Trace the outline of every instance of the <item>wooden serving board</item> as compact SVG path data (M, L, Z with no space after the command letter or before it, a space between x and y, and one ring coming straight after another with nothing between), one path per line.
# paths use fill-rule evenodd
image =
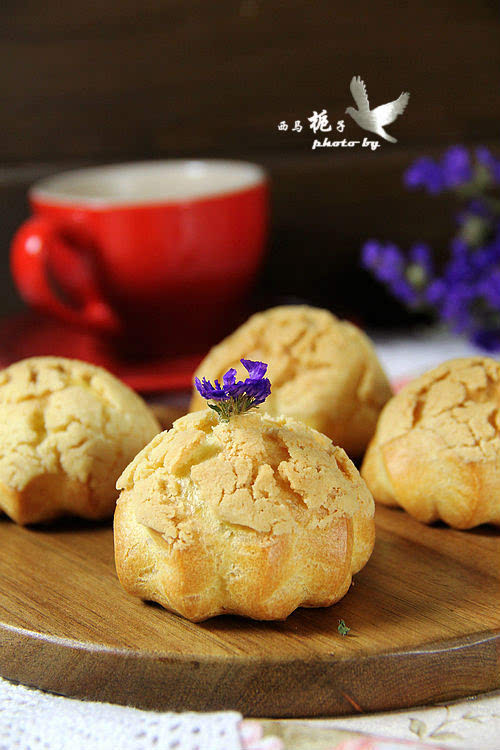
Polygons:
M46 529L21 528L4 518L0 522L0 673L5 677L61 694L159 709L188 710L239 709L246 716L289 717L329 715L403 707L459 697L500 687L500 533L491 527L467 532L419 525L400 510L377 509L378 536L373 556L343 600L329 609L300 609L284 622L264 623L233 617L219 617L201 624L192 624L156 606L132 598L122 590L114 572L112 526L65 521ZM341 617L352 630L343 638L336 628Z

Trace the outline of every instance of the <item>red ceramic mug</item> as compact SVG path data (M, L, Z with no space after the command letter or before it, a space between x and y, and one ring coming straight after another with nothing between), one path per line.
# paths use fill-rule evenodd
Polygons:
M265 247L268 225L268 188L265 172L259 166L245 162L216 160L171 160L106 166L66 172L37 182L28 193L34 215L16 232L11 251L11 270L20 294L28 304L72 324L82 325L113 336L127 352L139 354L200 352L230 328L255 277Z

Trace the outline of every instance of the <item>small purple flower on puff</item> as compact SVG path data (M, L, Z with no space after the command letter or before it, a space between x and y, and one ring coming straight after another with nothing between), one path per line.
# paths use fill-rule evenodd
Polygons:
M259 380L263 379L268 367L268 365L262 362L257 361L253 361L245 359L241 359L240 361L243 365L249 374L249 379L254 380Z
M222 387L217 379L215 380L213 385L205 378L201 381L196 376L195 381L195 385L198 391L203 398L219 401L220 400L226 400L228 397L227 392L235 383L236 370L232 368L225 373L223 377L223 382Z
M233 414L240 414L258 406L264 402L271 392L271 384L268 378L264 378L268 365L262 362L240 359L241 362L250 376L243 381L236 381L236 371L233 367L223 375L222 386L217 379L213 384L205 378L201 380L196 376L195 381L195 387L203 398L217 402L216 404L207 404L218 414L221 421L228 421Z

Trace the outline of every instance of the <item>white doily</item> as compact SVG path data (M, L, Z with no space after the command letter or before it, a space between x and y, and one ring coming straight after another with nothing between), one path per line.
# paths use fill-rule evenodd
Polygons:
M186 713L181 714L148 712L122 706L69 699L26 688L0 679L0 750L115 750L149 750L153 748L160 750L239 750L250 746L243 743L239 727L242 716L235 712L214 713L210 714Z
M393 381L410 376L415 376L437 366L446 360L461 357L485 355L462 337L456 336L438 328L426 329L422 329L403 335L386 334L386 335L376 334L372 336L378 356L386 372Z

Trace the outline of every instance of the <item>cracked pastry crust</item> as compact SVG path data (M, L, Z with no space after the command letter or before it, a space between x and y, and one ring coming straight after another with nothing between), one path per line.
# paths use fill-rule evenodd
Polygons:
M329 606L344 596L350 586L352 575L362 568L370 556L374 542L374 500L349 457L325 436L294 420L250 413L232 417L228 423L220 423L213 412L207 409L178 419L171 430L160 434L135 458L118 480L117 487L122 490L117 505L114 524L116 569L125 591L146 600L151 600L195 622L227 612L261 620L284 619L299 606Z
M352 457L361 456L374 432L379 413L392 394L391 388L378 360L371 342L357 327L346 321L340 321L328 311L306 306L281 306L254 315L232 334L212 349L200 365L196 374L209 380L218 379L232 366L237 370L239 378L245 379L246 375L240 363L241 358L263 361L269 364L267 375L272 382L272 392L266 403L266 411L273 416L285 415L299 420L330 437L335 444L343 447ZM203 408L207 404L194 389L191 404L191 412Z
M133 457L160 429L158 422L143 400L139 396L104 369L80 361L56 357L33 357L14 364L0 372L0 509L20 525L48 521L62 515L75 515L90 519L106 518L113 514L117 496L115 485L116 479Z
M500 524L500 415L500 363L482 356L448 361L411 382L387 404L381 414L375 435L366 454L361 471L377 502L400 506L421 522L430 523L439 519L456 528L467 529L483 523Z

